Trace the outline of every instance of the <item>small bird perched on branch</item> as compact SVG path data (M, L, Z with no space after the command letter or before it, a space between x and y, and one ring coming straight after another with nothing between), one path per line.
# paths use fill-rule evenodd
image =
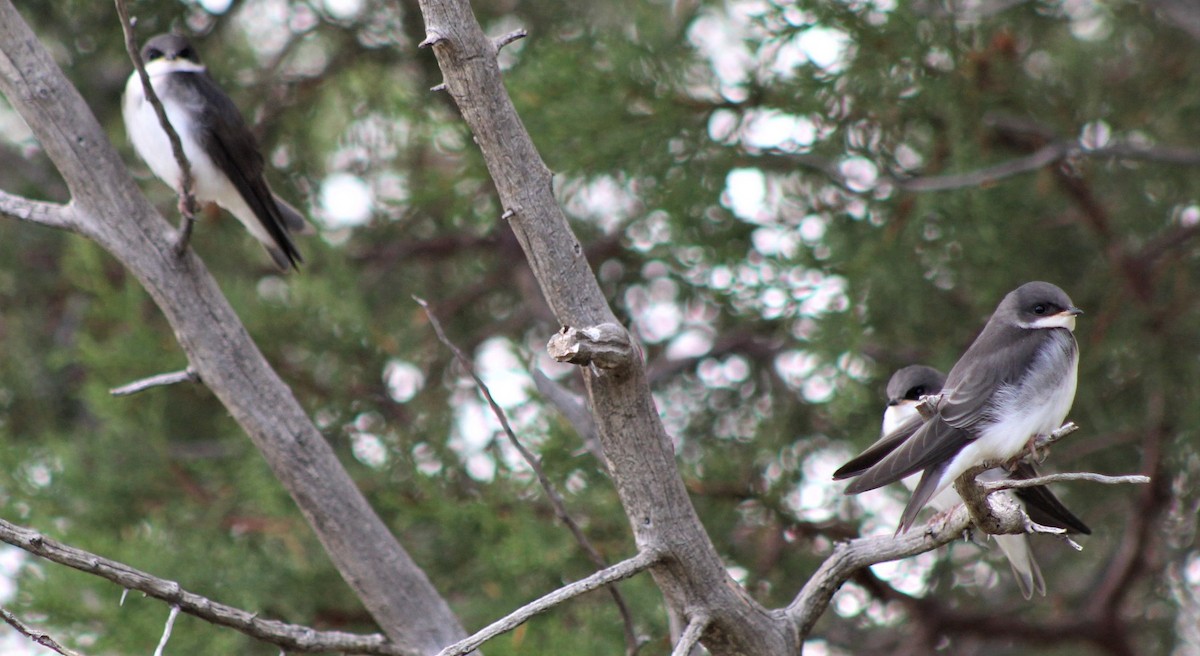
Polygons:
M856 477L845 489L848 495L878 488L918 472L924 473L902 515L898 533L909 530L920 510L968 469L981 464L1008 462L1026 450L1033 437L1050 433L1061 425L1073 403L1077 383L1078 349L1073 333L1077 316L1082 313L1061 288L1046 282L1028 282L1005 296L977 338L951 370L929 418L921 420L907 439L889 440L888 435L834 473L835 480Z
M914 434L925 421L916 408L923 398L941 393L946 377L936 369L921 365L912 365L896 371L887 384L887 400L880 440L870 448L881 459ZM1046 486L1021 488L1012 492L1036 523L1079 533L1090 534L1090 529L1063 505ZM1023 596L1029 600L1035 592L1045 596L1044 578L1032 552L1026 535L994 535L996 542L1010 563ZM1033 465L1022 460L1011 473L995 467L980 475L981 480L990 481L1012 478L1028 479L1039 475ZM963 502L951 485L930 499L929 505L941 512L948 510ZM911 490L917 486L917 476L913 474L901 480Z
M272 193L264 177L264 160L250 131L237 107L209 75L194 49L184 36L164 33L149 40L140 52L154 90L162 103L170 123L179 136L194 179L193 192L199 203L213 202L233 214L266 249L280 270L295 268L303 260L291 237L291 233L306 233L312 230L298 211ZM157 177L176 190L180 190L182 173L167 136L146 94L136 69L126 84L122 106L127 133L136 151Z

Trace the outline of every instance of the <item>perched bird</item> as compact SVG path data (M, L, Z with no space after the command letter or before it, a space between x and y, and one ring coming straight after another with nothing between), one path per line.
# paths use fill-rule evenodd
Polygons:
M232 213L266 249L278 267L283 271L296 267L302 258L289 233L308 232L308 226L299 212L273 194L264 178L264 160L239 110L211 77L186 38L175 34L163 34L151 38L142 49L141 55L155 92L162 103L170 123L179 136L193 176L195 197L199 203L213 202ZM142 81L135 69L126 85L122 106L127 133L136 151L157 177L176 190L180 189L181 171L152 105L146 100Z
M1021 453L1035 436L1050 433L1061 425L1073 402L1077 382L1078 350L1073 334L1076 318L1081 312L1061 288L1046 282L1029 282L1006 295L977 338L951 370L930 418L909 419L902 428L912 428L911 436L901 437L903 430L888 435L834 473L836 480L857 476L846 488L847 495L878 488L918 472L924 473L902 515L898 533L912 526L918 512L933 498L967 470L982 463L1004 463Z
M890 443L893 449L914 433L916 427L925 422L916 408L922 397L938 394L942 389L946 377L939 371L924 365L912 365L896 371L887 384L887 405L884 415L881 441L891 438ZM1040 486L1033 488L1023 488L1013 491L1036 523L1090 535L1090 529L1061 503L1047 487ZM1010 563L1019 587L1024 597L1029 600L1035 591L1045 596L1044 579L1031 549L1026 535L994 535L996 542ZM997 467L980 474L980 479L988 481L1006 478L1032 478L1038 474L1031 464L1021 462L1011 474ZM948 487L930 500L929 505L940 511L945 511L962 502L953 487ZM912 490L917 484L917 477L914 473L901 481Z

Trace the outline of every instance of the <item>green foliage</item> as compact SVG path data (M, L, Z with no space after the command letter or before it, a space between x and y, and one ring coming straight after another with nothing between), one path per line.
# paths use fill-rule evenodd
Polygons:
M876 438L883 384L893 369L918 361L949 369L1005 292L1030 279L1056 281L1088 312L1078 323L1082 362L1073 419L1084 428L1051 456L1052 469L1124 473L1150 466L1177 485L1170 502L1147 507L1143 493L1126 487L1063 486L1056 491L1095 531L1080 554L1043 539L1034 544L1053 598L1023 603L997 555L959 546L935 576L908 575L918 593L936 592L963 614L1001 608L1030 619L1087 604L1138 515L1196 504L1200 282L1194 239L1200 203L1194 168L1162 161L1077 156L1033 171L939 192L905 192L904 181L965 174L1030 155L1053 139L1195 148L1200 99L1198 43L1139 3L1020 3L993 14L949 16L938 3L475 2L490 35L524 26L531 35L501 52L506 83L614 309L642 338L663 419L678 446L680 469L713 541L740 582L769 607L786 605L846 528L877 511L842 498L823 468ZM612 484L574 432L521 373L531 361L580 394L573 372L549 366L539 354L557 326L535 287L476 148L447 94L426 91L440 81L415 2L370 2L353 18L336 18L319 3L283 2L294 34L250 0L214 16L195 3L136 2L140 37L171 28L191 30L212 73L256 126L276 189L310 213L320 232L298 243L307 262L298 275L277 276L259 246L228 215L209 213L191 245L211 269L269 361L293 389L380 513L469 628L480 627L542 593L594 570L489 419L475 391L409 297L426 297L456 343L474 355L585 531L611 562L635 550ZM113 399L110 387L186 365L168 324L120 265L82 238L0 221L0 440L0 510L4 517L233 605L290 622L353 631L376 630L250 442L202 385L181 385ZM132 155L119 116L119 97L130 69L112 7L104 2L25 3L22 11L84 95L165 217L175 220L174 197ZM91 577L29 560L10 608L44 616L57 633L93 653L147 653L159 638L167 608ZM1122 608L1149 609L1129 629L1138 654L1170 654L1183 601L1162 584L1168 566L1197 558L1185 512L1146 539L1158 559L1130 579ZM488 654L612 654L624 649L619 617L608 595L598 591L487 645ZM856 652L865 628L877 654L905 643L907 629L874 601L871 612L838 606L817 629L830 648ZM32 143L0 132L0 155L21 163L0 171L0 189L39 198L66 199L61 183ZM277 653L236 633L182 617L170 642L173 653ZM661 596L647 575L621 584L649 654L670 654ZM333 174L349 174L372 190L371 216L356 226L333 225L321 189ZM953 653L1034 654L1036 647L1006 639L982 643L950 636ZM832 34L847 44L841 59L825 68L801 54L808 40ZM409 394L390 389L386 372L404 364L421 373ZM1088 654L1089 644L1074 640L1052 653ZM280 58L263 37L292 39Z

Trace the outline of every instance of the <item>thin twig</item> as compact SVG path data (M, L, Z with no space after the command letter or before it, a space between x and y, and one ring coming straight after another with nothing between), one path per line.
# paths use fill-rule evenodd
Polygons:
M556 515L567 527L592 562L603 569L608 563L590 541L581 528L569 514L564 500L541 466L540 459L523 445L514 432L503 409L498 405L487 386L477 373L471 360L448 338L436 316L425 300L412 296L424 310L437 337L454 355L473 380L500 424L509 441L530 467L554 509ZM637 638L634 629L632 616L619 590L615 586L608 588L623 619L627 649L631 652L637 650Z
M163 105L155 91L140 54L134 31L134 27L125 0L115 0L116 8L120 18L125 39L126 50L137 71L143 87L145 98L152 106L162 128L168 137L174 157L181 172L180 184L181 188L177 190L181 197L180 208L183 218L175 248L176 254L181 255L186 250L192 231L197 210L197 204L194 194L194 181L190 163L185 154L180 137L170 122Z
M1019 174L1040 169L1067 156L1072 150L1068 144L1054 143L1044 147L1030 155L962 174L906 179L892 179L893 183L902 190L913 192L931 192L952 190L973 187L982 187Z
M1080 481L1086 481L1110 485L1125 484L1147 484L1151 482L1151 477L1143 475L1128 475L1112 476L1093 473L1082 472L1078 473L1063 473L1046 475L1028 479L1008 479L982 483L985 490L990 493L1002 490L1035 487L1057 482Z
M551 379L538 369L532 367L531 375L538 390L545 399L558 410L577 432L586 449L607 472L607 465L597 433L595 422L588 408L585 400Z
M187 382L196 383L201 382L200 375L190 366L184 370L160 374L135 381L131 383L110 390L111 396L126 396L135 394L157 386L165 386Z
M698 615L692 617L683 633L681 635L672 652L672 656L689 656L710 622L710 618L706 615Z
M179 605L171 605L169 615L165 624L163 633L155 650L153 656L163 656L164 650L170 638L175 621L180 611Z
M17 526L0 518L0 540L43 558L108 580L127 589L135 590L178 607L180 611L218 625L232 628L253 638L277 645L290 652L339 652L385 656L416 656L421 650L391 642L381 634L359 635L333 631L317 631L309 627L262 619L255 614L216 602L185 590L178 583L158 578L124 564L60 543L33 530Z
M79 653L63 646L46 633L29 627L22 622L12 613L6 609L0 607L0 617L7 623L19 632L29 638L33 642L64 656L83 656Z
M658 553L651 551L642 551L635 556L597 572L586 578L558 589L522 607L471 636L440 651L436 656L460 656L470 653L489 640L521 625L534 616L550 609L572 598L631 577L658 563L661 557Z

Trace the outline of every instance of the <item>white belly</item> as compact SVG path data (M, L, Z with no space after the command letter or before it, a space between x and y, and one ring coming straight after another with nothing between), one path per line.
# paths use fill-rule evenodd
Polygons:
M162 102L170 123L179 136L191 169L194 187L193 192L198 203L215 203L231 213L259 240L269 244L274 242L236 188L201 148L196 139L197 129L189 113L180 104L162 96L163 73L150 76L156 92ZM136 152L158 178L178 192L180 185L181 172L166 133L162 128L152 105L145 100L141 81L136 72L128 79L123 100L123 116L128 136Z

